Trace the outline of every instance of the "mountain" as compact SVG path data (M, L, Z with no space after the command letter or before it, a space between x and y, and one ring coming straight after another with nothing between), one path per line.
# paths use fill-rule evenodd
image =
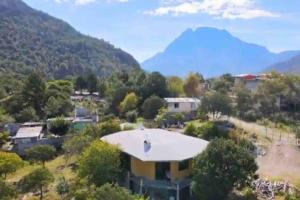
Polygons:
M75 75L82 74L93 71L100 76L104 76L116 71L127 71L135 69L140 69L138 62L129 54L115 47L107 42L81 34L64 21L57 19L37 10L32 9L20 0L0 0L0 73L16 73L25 74L34 69L41 71L50 78L61 78L70 75Z
M212 77L227 73L235 74L260 72L268 66L277 62L286 60L296 55L299 51L289 51L277 54L271 52L262 46L245 42L233 36L225 30L220 30L215 28L203 27L195 30L189 29L184 32L167 47L163 52L159 53L142 63L143 68L148 71L159 71L166 75L174 75L183 76L192 71L201 73L206 77Z
M274 70L278 72L292 74L300 74L300 54L297 54L299 55L293 57L286 61L277 63L269 67L268 67L266 71L274 71Z

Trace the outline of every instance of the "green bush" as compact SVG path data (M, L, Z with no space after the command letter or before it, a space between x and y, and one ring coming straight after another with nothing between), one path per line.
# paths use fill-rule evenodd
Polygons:
M197 137L197 130L196 126L192 123L191 123L187 125L184 131L184 134L195 137Z
M211 140L217 138L227 138L228 134L227 132L220 130L214 122L206 122L201 126L197 128L197 136L200 138L207 140Z
M126 118L127 121L132 123L136 122L136 120L138 116L138 115L137 111L133 110L134 111L129 111L125 114Z
M56 135L58 135L62 136L66 134L67 134L67 131L68 133L70 127L70 123L67 121L62 117L59 117L57 118L53 121L50 123L50 132Z

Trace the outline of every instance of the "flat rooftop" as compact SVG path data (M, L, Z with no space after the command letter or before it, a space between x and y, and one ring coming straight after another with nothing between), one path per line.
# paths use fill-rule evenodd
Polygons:
M135 130L123 131L102 137L101 140L105 141L111 144L116 145L124 152L140 160L145 161L153 161L157 162L170 161L181 161L192 158L196 156L206 149L209 142L204 140L184 135L180 133L168 131L161 129L139 129Z
M27 138L38 137L39 137L42 131L43 127L41 126L36 126L34 127L21 127L18 131L16 135L16 136L13 137L13 139Z

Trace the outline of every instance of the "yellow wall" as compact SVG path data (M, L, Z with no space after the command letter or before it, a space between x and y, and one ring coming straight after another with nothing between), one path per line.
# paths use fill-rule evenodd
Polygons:
M131 174L132 172L135 176L139 176L150 179L151 180L155 180L155 162L144 162L140 160L133 157L131 157ZM178 168L179 163L177 162L171 162L170 166L170 170L171 180L173 181L177 181L185 178L192 175L192 159L190 159L189 162L189 168L185 170L179 171Z
M185 178L192 175L192 159L190 159L189 162L189 168L185 170L180 171L178 170L179 162L171 162L171 171L170 169L171 179L173 181L177 181Z
M139 176L147 178L151 180L155 180L155 163L153 162L144 162L140 160L133 157L131 157L131 171L135 176Z

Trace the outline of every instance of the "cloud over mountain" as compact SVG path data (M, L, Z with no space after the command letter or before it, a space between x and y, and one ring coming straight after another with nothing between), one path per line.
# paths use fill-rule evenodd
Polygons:
M232 19L249 19L261 17L278 17L279 15L263 9L257 6L254 0L164 0L162 2L162 6L153 10L147 11L144 13L157 16L166 15L168 14L178 16L176 15L188 14L205 13L209 15L213 16L217 18Z

